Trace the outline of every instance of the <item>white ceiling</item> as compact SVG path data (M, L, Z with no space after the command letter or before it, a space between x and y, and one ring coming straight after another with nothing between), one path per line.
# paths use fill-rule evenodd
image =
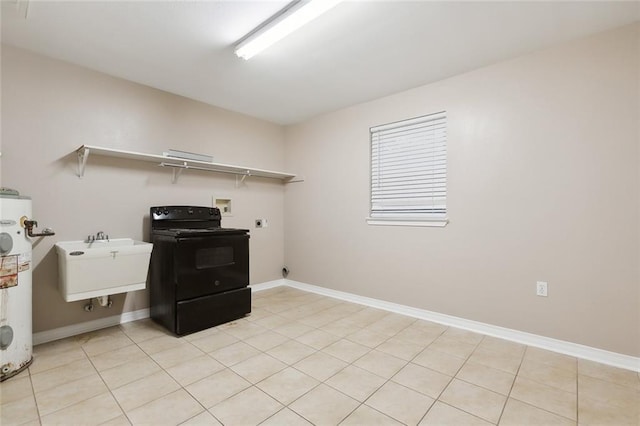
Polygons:
M320 114L442 79L561 42L640 20L640 2L518 2L346 1L284 40L248 61L237 58L232 51L234 43L284 6L288 1L107 1L103 2L2 0L2 42L217 106L282 124L295 123Z

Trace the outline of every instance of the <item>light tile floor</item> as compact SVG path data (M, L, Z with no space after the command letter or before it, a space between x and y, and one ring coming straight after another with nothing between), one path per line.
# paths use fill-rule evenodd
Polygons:
M253 313L246 318L178 339L147 319L34 347L34 364L26 371L0 384L1 425L23 424L196 425L371 425L376 424L405 425L640 425L640 379L637 373L399 315L288 288L282 287L253 294Z

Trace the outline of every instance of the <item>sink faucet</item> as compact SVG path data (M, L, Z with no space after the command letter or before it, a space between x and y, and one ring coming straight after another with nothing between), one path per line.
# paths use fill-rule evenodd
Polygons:
M104 233L103 231L98 231L95 236L91 235L88 236L86 241L90 243L96 241L105 241L103 240L109 241L109 236Z

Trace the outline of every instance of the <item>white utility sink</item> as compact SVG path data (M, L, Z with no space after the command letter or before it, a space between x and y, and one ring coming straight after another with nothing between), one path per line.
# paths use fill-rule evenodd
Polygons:
M55 246L58 257L59 271L59 288L64 298L68 302L138 290L145 289L150 257L153 244L126 238L106 240L96 240L91 242L77 241L58 242Z

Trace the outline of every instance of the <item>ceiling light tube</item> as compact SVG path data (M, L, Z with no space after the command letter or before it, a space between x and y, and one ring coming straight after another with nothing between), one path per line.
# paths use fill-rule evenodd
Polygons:
M235 53L237 56L246 60L254 56L301 27L335 6L343 0L300 0L302 1L293 2L282 11L271 18L251 33L236 46Z

